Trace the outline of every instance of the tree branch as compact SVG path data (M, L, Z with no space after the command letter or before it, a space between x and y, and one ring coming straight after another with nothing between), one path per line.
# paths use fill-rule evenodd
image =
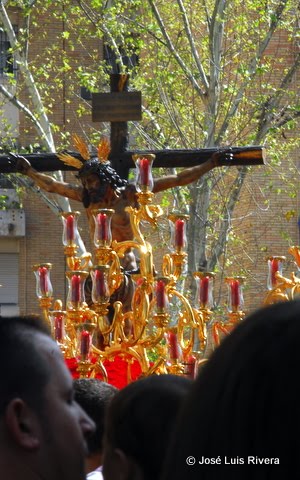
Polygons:
M182 69L185 74L201 97L204 101L206 95L197 82L194 76L180 56L176 50L166 30L164 23L154 2L154 0L148 0L148 2L160 28L162 34L165 39L168 49Z
M224 15L226 4L226 0L219 0L215 2L215 6L212 18L210 22L209 35L209 47L211 56L210 67L210 82L208 94L208 100L209 102L207 114L208 114L206 122L207 126L207 140L206 145L211 146L215 144L214 138L215 136L215 128L216 124L215 120L218 109L219 101L219 83L221 68L221 46L223 41L224 27Z
M3 95L11 104L15 106L21 111L32 121L35 126L37 130L37 131L45 141L48 147L48 143L46 138L44 130L34 114L16 97L10 92L8 91L4 85L0 83L0 91Z
M227 241L227 237L230 227L231 220L232 214L244 183L248 171L248 167L240 167L238 174L233 183L231 190L231 194L229 199L226 205L226 210L221 226L217 241L212 245L211 252L211 256L208 263L208 271L214 271L214 270L219 258L224 250L224 246Z
M205 88L205 90L207 90L209 86L207 78L205 73L197 50L195 44L192 32L191 31L190 27L185 8L183 4L182 0L177 0L178 5L180 10L182 14L184 25L187 37L188 40L190 45L192 54L196 64Z
M229 123L231 118L235 116L237 110L240 103L244 97L245 91L249 84L256 74L258 65L271 39L274 32L278 26L280 22L282 14L287 4L288 0L284 0L279 3L276 10L272 16L272 20L270 24L270 27L265 36L258 49L256 54L250 61L247 69L249 73L247 79L242 82L232 103L232 107L229 109L228 113L224 119L223 123L219 131L218 137L216 141L217 144L220 144L228 128Z
M280 110L280 115L276 114L275 110L279 109L281 100L285 94L289 84L292 80L294 76L300 65L300 52L298 52L295 61L286 74L283 78L281 83L279 87L272 96L268 98L266 102L262 105L261 110L261 114L259 120L259 125L257 139L262 138L268 133L269 129L275 126L278 128L282 126L292 119L299 117L299 112L297 111L293 114L287 114L290 108L290 104Z
M117 58L117 62L120 67L121 72L119 73L125 73L125 68L123 60L122 55L120 52L119 48L113 36L108 28L106 27L105 23L106 22L93 20L93 19L90 13L87 9L87 6L82 4L84 3L80 0L76 0L79 6L90 21L98 30L102 31L104 35L106 35L110 42L113 48L115 54ZM106 4L103 9L107 8Z
M26 60L20 52L20 46L18 45L17 38L14 31L6 10L2 1L0 1L0 19L8 36L11 46L14 50L14 54L20 70L24 78L24 80L27 86L32 99L33 104L36 111L36 116L40 119L38 123L43 133L42 137L46 144L48 149L53 153L55 150L54 143L49 120L45 112L40 95L34 81Z

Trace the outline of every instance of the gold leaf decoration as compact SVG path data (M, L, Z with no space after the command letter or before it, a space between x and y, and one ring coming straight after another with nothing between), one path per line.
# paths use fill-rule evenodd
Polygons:
M73 135L73 140L75 148L76 148L84 160L88 160L90 159L90 155L88 147L84 140L79 136L76 134Z
M100 141L98 145L97 150L98 158L101 163L104 163L108 161L108 157L111 150L110 146L110 142L108 138L103 136Z
M78 159L68 154L64 153L60 154L57 154L58 158L64 163L71 166L75 167L76 169L80 169L83 165L83 163Z

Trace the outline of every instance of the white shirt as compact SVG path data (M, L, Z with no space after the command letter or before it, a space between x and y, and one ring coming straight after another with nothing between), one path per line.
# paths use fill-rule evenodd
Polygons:
M95 470L91 472L88 473L86 477L86 480L103 480L102 467L102 465Z

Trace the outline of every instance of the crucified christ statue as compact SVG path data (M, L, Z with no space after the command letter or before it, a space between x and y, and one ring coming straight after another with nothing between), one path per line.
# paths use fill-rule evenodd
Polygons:
M135 185L120 177L116 171L112 168L107 160L109 149L108 141L104 139L98 146L98 157L90 157L87 148L79 137L74 136L75 143L84 161L83 162L67 154L59 156L62 161L71 163L78 168L78 177L81 181L81 185L68 183L55 180L52 176L39 172L33 168L28 160L21 156L16 156L16 170L32 179L36 185L48 192L55 193L83 203L88 218L91 240L93 241L95 227L92 210L97 209L109 208L115 211L111 221L112 235L113 240L120 242L133 239L133 233L131 228L129 215L124 209L129 206L138 208ZM208 160L199 165L185 169L174 175L168 175L154 179L153 194L175 187L187 185L195 181L214 168L219 166L219 161L227 160L229 164L232 157L230 149L226 152L214 152ZM125 271L134 271L137 267L135 257L130 250L124 257L122 265Z
M52 176L37 171L25 157L12 155L16 161L16 171L33 179L36 185L48 192L58 194L73 200L81 202L85 208L89 224L91 240L93 241L94 237L95 224L92 211L96 209L113 209L115 213L112 217L111 224L113 241L121 242L134 239L129 216L125 209L130 206L138 209L136 188L134 184L120 177L116 170L111 167L108 158L110 147L107 139L99 143L97 156L91 156L87 147L81 139L75 136L75 144L83 161L68 154L57 155L62 161L78 170L77 176L80 180L81 184L63 182L55 180ZM176 187L184 186L196 181L205 174L215 168L231 162L233 156L231 150L214 151L206 161L198 165L183 169L176 174L155 178L152 193L158 193ZM134 289L134 285L131 275L139 270L133 250L129 249L121 260L121 264L125 271L124 280L121 286L111 297L108 318L112 320L114 311L112 306L117 299L123 303L123 311L125 312L131 309L131 301ZM87 286L86 293L91 288ZM86 298L89 305L92 303Z

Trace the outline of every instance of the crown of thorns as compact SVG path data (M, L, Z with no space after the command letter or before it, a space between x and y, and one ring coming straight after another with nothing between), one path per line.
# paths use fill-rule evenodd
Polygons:
M67 153L58 154L58 158L66 164L74 167L79 170L78 173L78 177L81 178L89 175L93 172L99 176L101 181L110 183L114 189L126 186L128 182L120 177L117 173L110 165L108 158L110 151L110 143L107 137L102 137L97 148L97 157L91 157L88 146L87 145L82 138L75 134L73 137L74 145L80 154L83 160L81 160Z

